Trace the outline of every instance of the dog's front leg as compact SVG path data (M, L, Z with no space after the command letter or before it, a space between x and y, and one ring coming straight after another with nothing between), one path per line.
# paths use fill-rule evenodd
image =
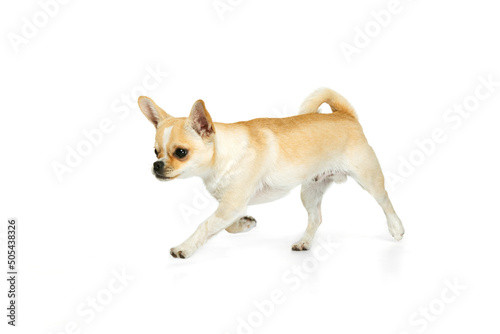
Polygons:
M244 214L247 205L240 204L242 205L227 204L221 201L217 209L207 220L200 224L194 233L185 241L177 247L171 248L170 253L173 257L186 258L190 256L211 237L234 223L234 220Z

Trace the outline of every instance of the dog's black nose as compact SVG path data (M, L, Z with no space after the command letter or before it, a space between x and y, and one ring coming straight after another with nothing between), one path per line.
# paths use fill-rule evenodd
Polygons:
M164 167L164 162L159 160L159 161L154 162L153 167L154 171L156 172L160 170Z

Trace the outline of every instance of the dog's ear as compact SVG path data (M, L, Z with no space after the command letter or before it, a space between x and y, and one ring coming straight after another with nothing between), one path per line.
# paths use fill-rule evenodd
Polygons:
M190 113L189 118L192 128L203 138L211 138L215 133L215 129L210 115L206 109L204 102L201 100L197 100L194 104Z
M157 128L159 123L163 120L171 117L173 117L169 115L162 109L151 99L145 96L139 96L138 103L140 108L142 112L151 123Z

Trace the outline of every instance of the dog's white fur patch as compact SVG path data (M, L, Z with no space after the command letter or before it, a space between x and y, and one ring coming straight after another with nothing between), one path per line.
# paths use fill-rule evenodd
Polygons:
M171 133L173 126L172 126L165 128L163 136L163 147L165 151L166 152L167 152L167 148L166 146L169 141Z

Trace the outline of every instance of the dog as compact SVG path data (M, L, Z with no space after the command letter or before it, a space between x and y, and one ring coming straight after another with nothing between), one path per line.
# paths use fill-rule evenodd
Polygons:
M308 225L301 239L292 245L293 251L304 251L310 249L315 234L322 221L321 214L322 197L332 183L343 183L349 175L374 197L385 213L389 231L396 240L402 240L404 228L393 207L384 186L384 177L376 155L365 137L356 113L351 105L342 95L328 88L320 88L305 99L300 108L298 115L284 118L261 118L229 124L213 122L202 100L195 101L188 117L178 118L169 115L150 98L143 96L139 97L138 102L141 111L156 128L155 149L157 160L153 163L152 172L159 181L167 181L195 176L201 177L208 191L219 203L214 213L200 225L190 237L178 246L171 248L170 253L175 258L188 258L211 237L224 229L231 233L247 232L257 225L255 219L245 215L247 206L276 200L282 197L295 187L301 184L301 200L308 214ZM324 102L330 106L332 113L322 114L318 109Z

